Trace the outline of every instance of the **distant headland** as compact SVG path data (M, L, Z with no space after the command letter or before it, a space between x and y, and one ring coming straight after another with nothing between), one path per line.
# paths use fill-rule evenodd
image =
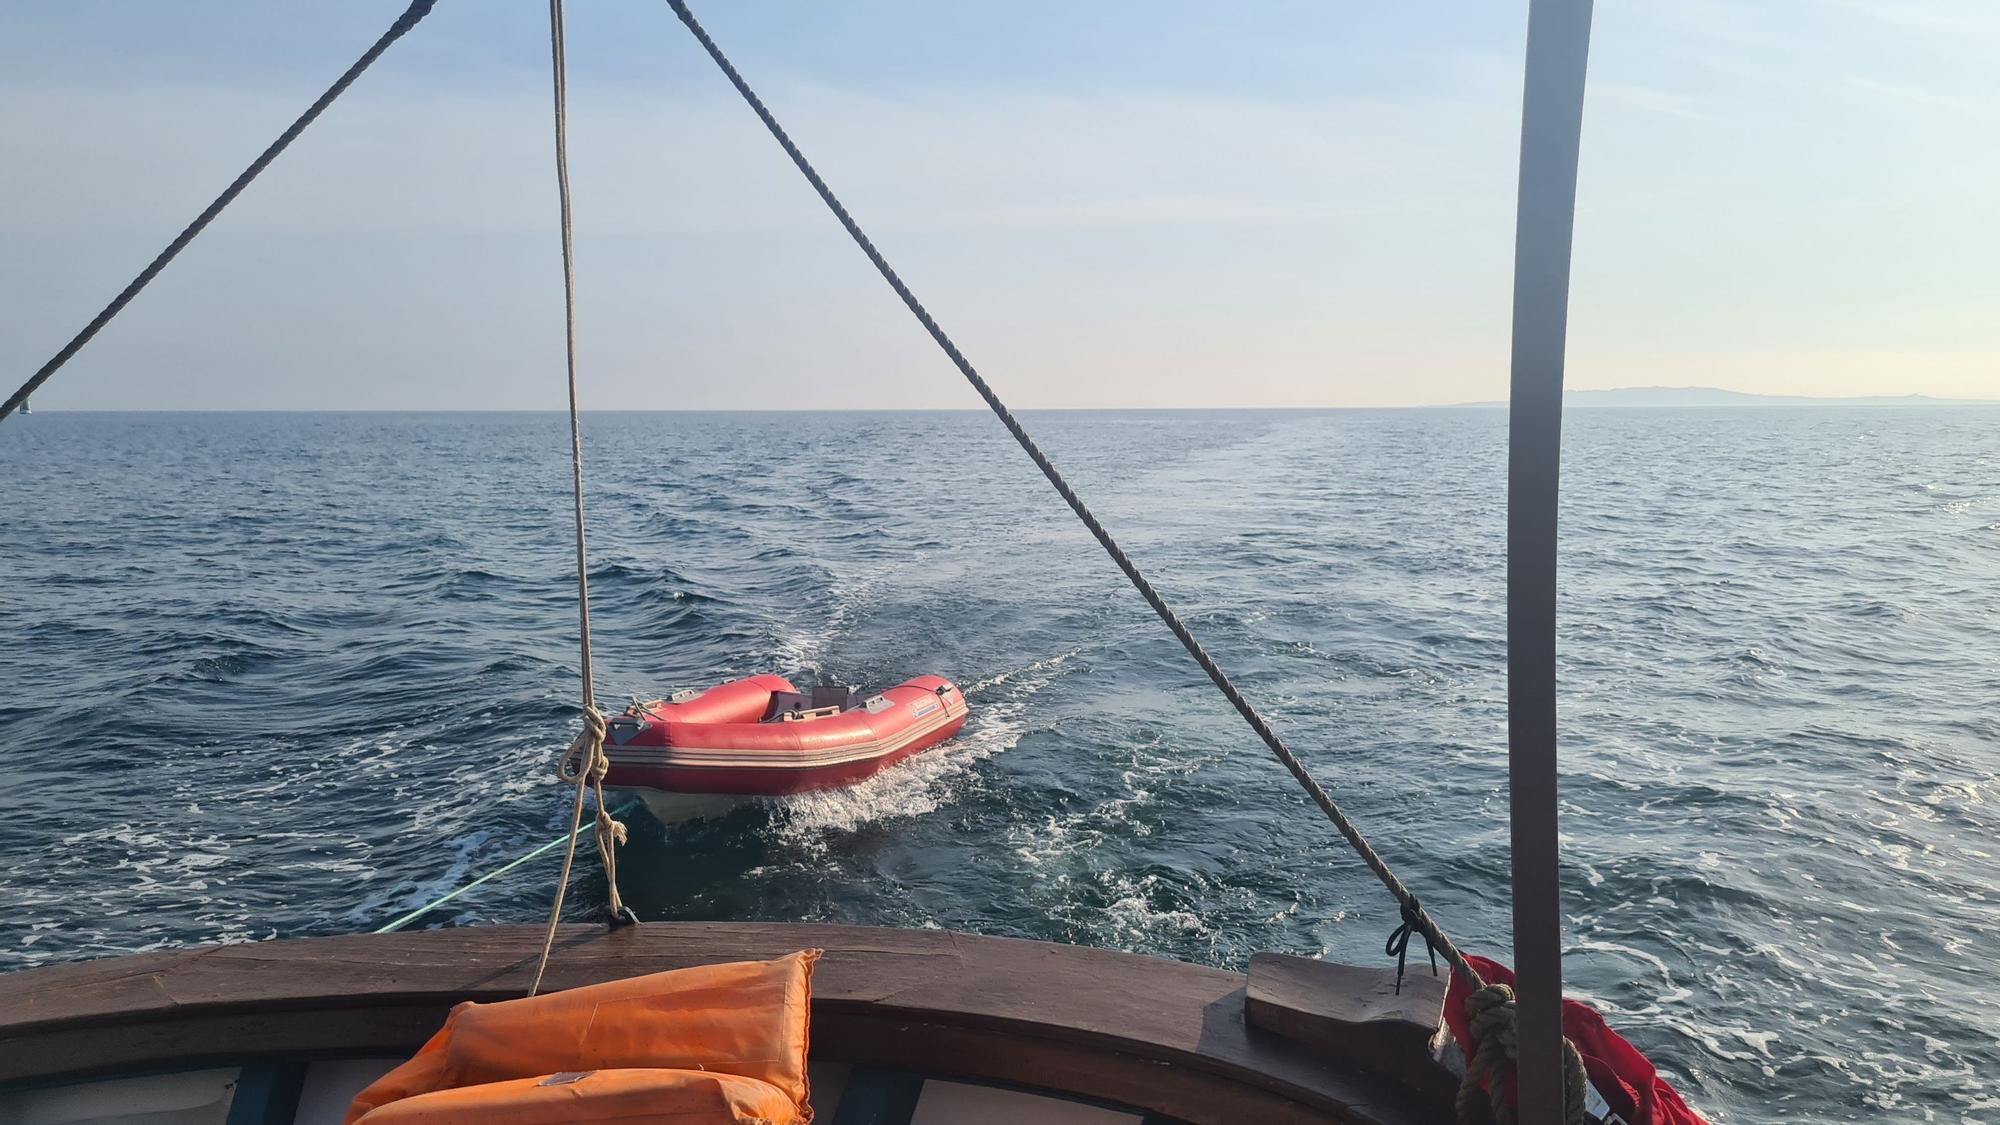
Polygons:
M1775 395L1735 391L1712 387L1683 387L1650 386L1607 389L1566 390L1564 402L1567 407L1624 407L1907 406L2000 405L2000 400L1942 398L1924 395L1827 396ZM1503 400L1455 404L1461 406L1505 406Z

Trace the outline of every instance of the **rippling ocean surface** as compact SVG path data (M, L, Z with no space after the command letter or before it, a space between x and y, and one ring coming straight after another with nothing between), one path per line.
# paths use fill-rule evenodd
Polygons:
M1573 410L1567 419L1562 597L1563 833L1570 988L1598 1005L1718 1120L2000 1120L1993 970L2000 946L2000 408ZM0 968L186 944L369 929L559 833L567 810L549 763L571 734L577 690L566 422L557 415L41 414L0 427L0 866ZM813 920L952 928L1123 948L1232 967L1264 948L1380 965L1391 905L989 417L981 413L596 414L585 417L594 631L601 696L650 695L758 671L873 686L934 670L966 686L974 714L960 739L859 787L666 830L640 816L620 872L644 918ZM1505 957L1509 945L1504 716L1504 411L1045 413L1026 420L1116 534L1464 946ZM454 902L436 922L535 921L548 909L552 855ZM573 902L601 900L593 861Z

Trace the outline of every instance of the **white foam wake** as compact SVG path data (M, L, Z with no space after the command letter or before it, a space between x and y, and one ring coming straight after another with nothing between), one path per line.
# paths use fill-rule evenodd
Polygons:
M948 742L889 768L853 786L769 800L779 834L800 842L901 817L922 816L952 802L961 779L979 762L1012 748L1031 728L1032 698L1061 675L1063 665L1081 649L1060 654L978 681L962 690L970 697L1004 683L1013 683L1007 700L974 703L965 729Z

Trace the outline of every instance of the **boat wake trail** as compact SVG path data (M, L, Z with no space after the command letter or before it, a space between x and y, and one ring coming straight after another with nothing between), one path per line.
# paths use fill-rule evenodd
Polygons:
M854 832L866 826L898 818L924 816L952 803L978 763L1014 747L1030 729L1030 700L1062 676L1065 664L1082 650L1078 648L982 679L963 689L970 700L987 695L1003 684L1009 686L1005 698L993 701L977 700L963 731L954 739L852 786L768 800L776 832L792 844L821 843L831 834Z
M1047 674L1030 690L1038 690L1054 678L1065 663L1081 654L1083 650L1082 646L964 685L963 689L968 698L977 697L1018 678L1031 683L1038 674Z

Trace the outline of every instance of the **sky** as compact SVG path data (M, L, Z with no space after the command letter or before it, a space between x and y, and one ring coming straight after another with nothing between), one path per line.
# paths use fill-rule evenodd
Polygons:
M949 4L911 0L705 0L696 11L901 273L1001 395L1018 407L1380 406L1505 399L1525 0L1393 4L1147 0ZM1571 301L1569 386L1715 385L1754 393L2000 396L2000 5L1981 0L1611 0L1597 4L1585 116ZM545 5L538 0L444 0L40 395L38 409L560 409L565 401ZM568 34L582 401L586 408L972 408L980 405L660 0L569 0ZM405 0L8 1L0 13L0 366L9 389L55 351L403 10Z

